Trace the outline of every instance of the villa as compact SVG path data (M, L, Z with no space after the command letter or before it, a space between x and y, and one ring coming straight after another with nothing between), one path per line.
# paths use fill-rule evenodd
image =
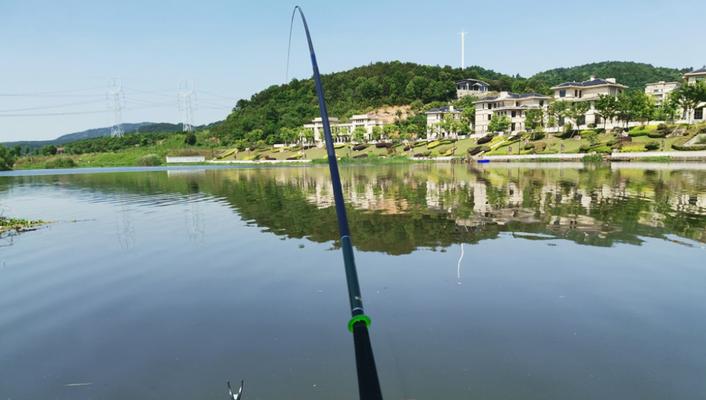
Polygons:
M554 92L554 100L561 101L578 102L580 101L589 102L589 108L584 117L575 122L578 126L585 125L600 124L602 121L595 107L595 101L603 95L617 96L629 87L618 83L614 78L598 79L592 75L589 80L581 82L568 82L560 84L551 88Z
M690 72L684 74L684 81L689 85L694 85L698 83L706 84L706 67ZM706 109L706 101L698 104L696 108L694 109L692 119L695 121L702 121L706 119L704 116Z
M489 84L483 81L475 79L463 79L463 80L456 82L457 94L457 98L461 98L465 96L470 96L481 97L487 95L489 92Z
M365 140L372 140L373 129L376 127L384 127L384 121L375 115L371 114L362 114L360 115L353 115L348 122L341 122L337 117L329 117L329 123L331 127L332 135L335 142L350 142L356 128L363 128L365 131ZM313 131L314 141L319 147L323 146L323 123L321 118L318 117L302 127Z
M366 140L372 140L373 129L376 127L384 127L384 122L376 116L372 114L362 114L360 115L353 115L347 124L341 124L339 125L342 130L347 130L348 135L353 135L354 131L358 128L363 128L365 131L365 136Z
M444 132L441 126L441 122L448 117L457 120L461 119L461 110L457 109L453 106L442 106L444 107L433 108L425 112L427 123L427 137L432 139L449 136L449 132Z
M533 109L540 109L545 111L551 99L551 97L535 93L523 94L518 94L502 91L498 96L479 100L474 102L476 110L475 123L475 136L481 136L490 133L488 127L493 115L506 116L510 119L510 133L515 133L525 130L525 119L527 111Z
M680 86L680 82L669 82L662 81L654 83L648 83L645 87L645 94L652 98L657 106L660 106L669 96L672 92Z

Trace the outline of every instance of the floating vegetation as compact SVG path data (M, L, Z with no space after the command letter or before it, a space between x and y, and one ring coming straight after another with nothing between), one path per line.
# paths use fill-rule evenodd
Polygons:
M46 221L36 220L32 220L16 218L11 218L0 216L0 235L12 234L13 233L18 233L35 230L40 226L46 224Z

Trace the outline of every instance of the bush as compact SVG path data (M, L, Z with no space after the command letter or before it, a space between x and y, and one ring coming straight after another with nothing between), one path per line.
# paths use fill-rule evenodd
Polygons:
M672 144L672 148L675 150L682 151L701 151L706 150L706 144L700 144L688 146L681 144L683 145L677 144Z
M469 155L473 156L478 154L482 152L486 152L491 150L490 149L488 146L475 146L477 147L469 148L468 151Z
M534 149L536 153L539 153L544 152L547 146L547 144L543 142L539 142L534 144Z
M46 161L44 167L48 169L73 168L76 167L76 163L72 158L66 157L56 157Z
M477 144L479 145L483 144L488 143L493 139L493 136L491 135L487 135L478 139Z
M606 132L605 128L596 128L595 131L598 134L602 134Z
M535 141L540 140L545 138L546 134L542 131L535 131L531 133L530 138L531 140Z
M656 141L651 141L645 144L645 149L649 151L651 151L659 149L660 145L660 143Z
M197 140L196 135L192 132L188 132L185 137L184 143L192 146L196 144Z
M591 151L592 146L585 144L587 145L581 145L579 148L579 152L582 153L587 153Z
M662 138L666 137L669 132L670 131L664 130L657 130L647 133L647 136L650 138Z
M442 143L438 141L434 141L429 143L428 142L427 148L432 149L440 145Z
M415 157L419 158L424 157L429 157L431 155L431 151L423 151L425 152L415 153L414 156Z
M366 144L359 144L352 147L353 151L360 151L365 149L369 146Z
M158 166L162 164L162 162L161 157L155 154L149 154L139 158L136 163L139 166Z

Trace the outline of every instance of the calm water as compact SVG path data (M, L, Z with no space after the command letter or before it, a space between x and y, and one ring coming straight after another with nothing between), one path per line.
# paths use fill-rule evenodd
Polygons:
M417 165L345 168L342 172L364 297L373 322L372 337L386 399L704 399L706 390L706 170L664 164L642 168L585 169L580 165L516 165L479 168L444 165ZM175 170L0 177L0 209L4 214L55 221L44 229L0 239L0 399L224 399L225 380L246 380L247 399L356 399L352 340L346 328L348 314L346 289L326 168Z

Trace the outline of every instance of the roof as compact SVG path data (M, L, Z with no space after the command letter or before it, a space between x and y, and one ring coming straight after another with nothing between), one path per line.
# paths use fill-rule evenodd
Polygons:
M618 86L623 87L627 87L627 86L614 82L604 79L595 79L580 82L565 82L553 87L552 89L558 88L571 87L587 87L607 85Z
M463 83L467 82L478 83L482 84L486 86L490 86L489 84L481 80L469 78L467 79L463 79L456 82L456 84Z
M691 75L702 74L706 74L706 66L699 69L689 72L685 73L685 76Z
M455 112L453 113L459 112L459 113L463 110L461 109L455 108L451 111L449 106L444 106L442 107L432 108L425 112L428 114L436 113L440 113Z
M537 93L529 93L519 94L508 92L505 95L490 97L479 100L473 103L491 102L492 101L510 99L521 99L534 98L551 99L551 97Z

